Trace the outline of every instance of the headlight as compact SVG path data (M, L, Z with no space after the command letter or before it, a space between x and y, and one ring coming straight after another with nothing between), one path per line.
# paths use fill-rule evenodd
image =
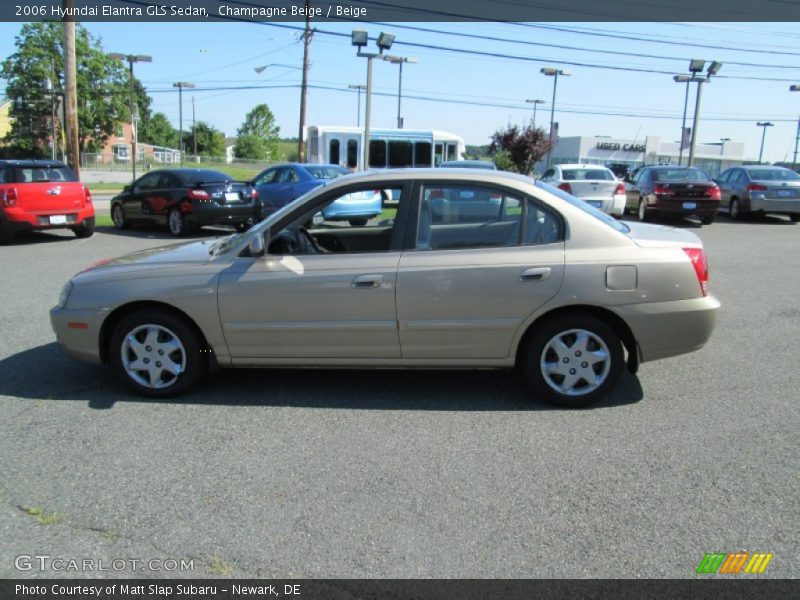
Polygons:
M63 287L60 294L58 304L58 308L65 308L70 294L74 285L70 279Z

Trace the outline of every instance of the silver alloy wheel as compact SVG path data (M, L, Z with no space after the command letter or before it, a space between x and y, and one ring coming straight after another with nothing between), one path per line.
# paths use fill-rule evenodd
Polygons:
M121 346L121 355L122 365L129 377L142 386L152 389L162 389L173 385L186 368L186 351L178 336L164 326L155 324L143 324L131 330L126 336Z
M121 229L124 227L125 221L124 213L122 208L120 204L115 204L112 213L112 218L114 223L117 228Z
M638 209L638 217L640 221L645 221L646 217L646 202L644 199L640 199Z
M173 209L169 214L168 219L168 223L170 231L173 235L180 235L183 231L183 222L182 217L178 209Z
M731 219L735 220L739 218L740 214L739 203L737 199L733 199L730 203L729 208L729 212Z
M611 355L605 342L593 332L582 329L571 329L557 334L546 344L540 358L540 369L545 382L558 393L575 397L582 396L591 393L604 383L611 369Z

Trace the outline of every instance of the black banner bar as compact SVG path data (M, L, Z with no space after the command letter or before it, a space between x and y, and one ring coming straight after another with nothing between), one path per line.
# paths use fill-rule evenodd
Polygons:
M0 597L4 600L223 600L244 598L263 600L275 599L290 600L499 600L578 599L684 599L688 598L793 600L800 597L799 580L780 580L762 579L752 576L739 579L703 576L692 580L349 580L341 579L319 580L104 580L3 580L0 584Z

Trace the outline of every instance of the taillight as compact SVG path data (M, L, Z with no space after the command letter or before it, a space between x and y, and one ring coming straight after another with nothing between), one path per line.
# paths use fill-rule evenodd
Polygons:
M18 202L17 189L12 187L4 190L2 197L3 207L12 207L17 205Z
M764 185L752 183L750 183L746 186L746 190L749 192L759 191L760 192L766 192L768 189L768 187Z
M572 190L570 184L566 182L561 182L557 187L563 191L569 194L572 194Z
M259 195L256 189L252 188L254 189L251 189L251 199L254 201L258 199L259 197Z
M704 250L701 248L682 248L689 258L695 271L701 290L703 297L707 296L708 294L709 269L707 259Z
M674 192L668 187L664 185L659 184L654 187L654 193L657 195L665 195L669 196L674 195Z
M712 200L721 200L721 192L719 187L715 185L715 186L708 188L704 195Z
M626 194L626 189L624 183L618 183L614 193L616 195L622 195Z
M188 198L195 200L205 201L209 201L211 199L209 194L205 190L199 189L189 189L187 193Z
M92 199L91 194L89 190L86 186L84 186L85 202L88 203L92 203Z

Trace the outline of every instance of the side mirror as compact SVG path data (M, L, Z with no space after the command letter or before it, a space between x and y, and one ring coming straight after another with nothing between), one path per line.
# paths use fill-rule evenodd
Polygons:
M255 258L264 256L266 254L269 243L268 241L270 233L266 232L265 233L256 235L251 239L248 248L249 255Z

